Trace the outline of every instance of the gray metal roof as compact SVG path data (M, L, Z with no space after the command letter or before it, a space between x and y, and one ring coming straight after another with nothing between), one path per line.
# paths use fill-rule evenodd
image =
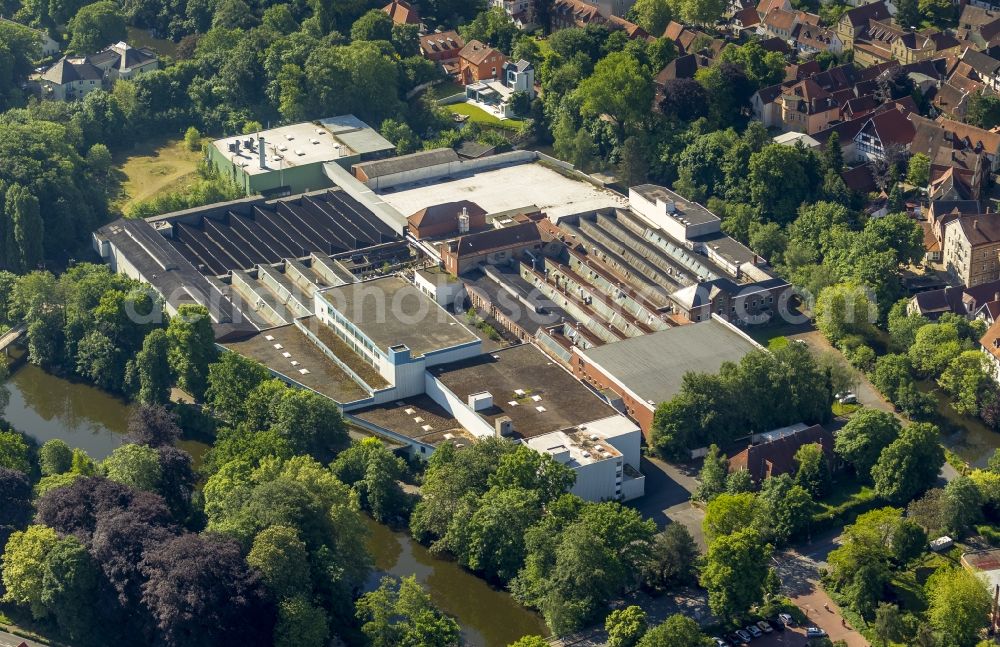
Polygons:
M655 406L672 398L680 392L683 377L687 372L716 373L725 362L736 362L760 346L728 324L714 319L703 322L681 326L580 351L586 360L623 385L642 399Z
M441 148L388 159L367 162L354 165L354 168L361 168L369 179L423 168L460 160L454 149L446 148Z

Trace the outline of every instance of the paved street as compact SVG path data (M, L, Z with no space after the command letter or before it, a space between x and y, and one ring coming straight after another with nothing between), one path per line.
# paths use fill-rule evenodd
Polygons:
M775 555L774 559L777 570L782 582L782 590L807 616L811 623L825 630L833 640L845 640L849 647L864 647L869 644L861 634L847 626L839 612L839 608L819 585L819 570L827 566L826 560L829 553L838 546L840 538L839 533L835 531L815 538L808 544Z

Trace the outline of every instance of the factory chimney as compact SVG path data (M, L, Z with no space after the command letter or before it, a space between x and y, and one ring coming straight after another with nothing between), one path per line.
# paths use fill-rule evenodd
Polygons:
M258 148L259 166L262 170L267 168L266 164L265 141L264 136L259 136L258 141Z

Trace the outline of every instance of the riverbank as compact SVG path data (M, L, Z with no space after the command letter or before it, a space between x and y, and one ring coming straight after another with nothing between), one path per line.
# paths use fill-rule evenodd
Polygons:
M522 636L531 634L546 635L548 631L539 615L517 603L508 593L491 588L485 581L464 570L455 562L434 556L428 549L407 535L376 522L365 515L370 533L366 545L376 568L367 582L373 590L383 575L399 577L415 575L439 607L460 622L465 645L472 647L504 647ZM15 370L5 385L12 396L4 416L12 426L41 444L53 438L61 438L71 446L85 449L94 460L103 459L121 444L126 431L129 407L127 402L89 384L52 375L33 365L25 363ZM198 459L209 448L208 444L194 440L182 440L179 445Z

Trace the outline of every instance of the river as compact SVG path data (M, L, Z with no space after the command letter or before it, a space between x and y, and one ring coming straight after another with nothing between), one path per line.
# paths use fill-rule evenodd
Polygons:
M436 604L460 623L466 644L475 647L504 647L525 634L546 635L547 631L540 617L516 603L509 594L491 588L482 580L465 571L453 562L435 557L424 547L404 533L394 531L366 517L370 530L368 548L373 557L378 573L372 575L371 583L374 587L381 575L408 576L413 573L430 594ZM127 426L128 407L126 402L90 385L53 376L30 364L26 364L15 370L7 384L11 399L3 415L11 425L42 443L53 438L62 438L71 446L84 449L95 459L102 459L120 445ZM199 459L207 448L206 444L193 441L182 441L181 446Z

